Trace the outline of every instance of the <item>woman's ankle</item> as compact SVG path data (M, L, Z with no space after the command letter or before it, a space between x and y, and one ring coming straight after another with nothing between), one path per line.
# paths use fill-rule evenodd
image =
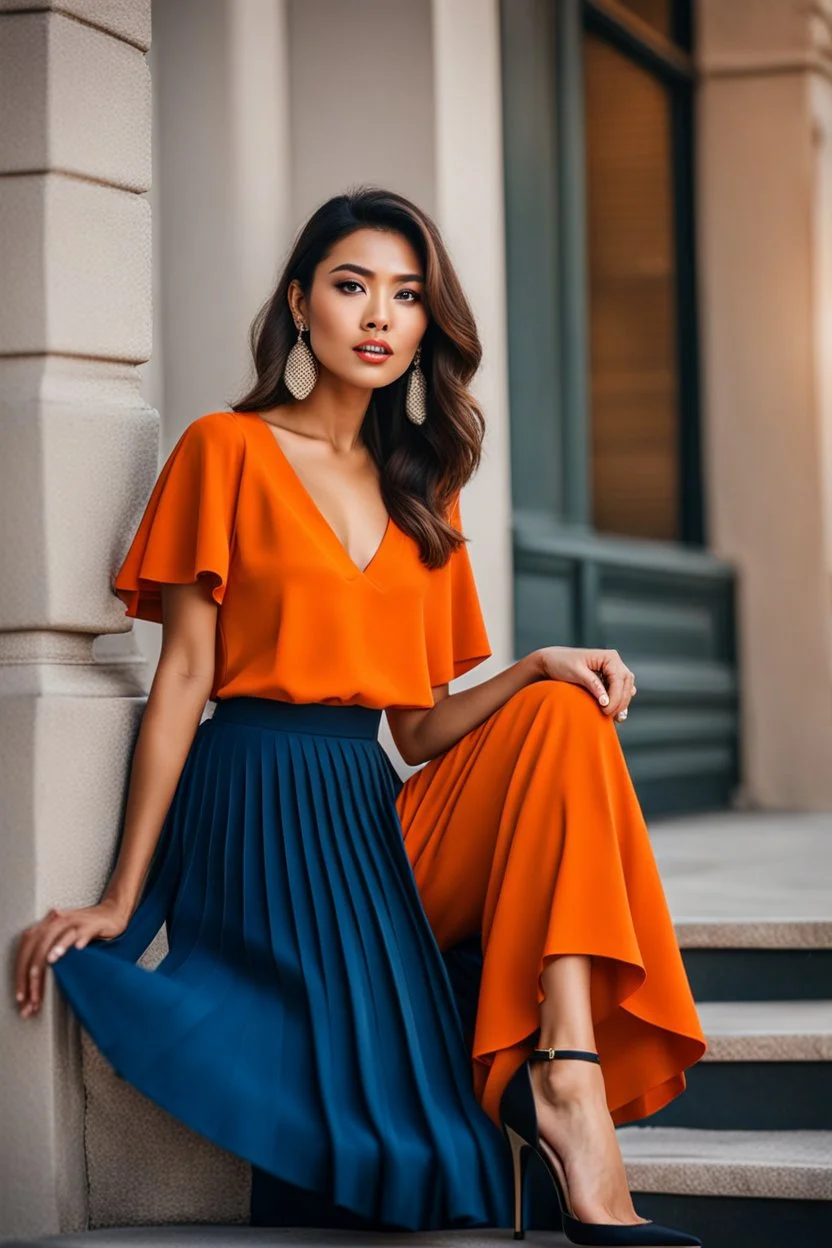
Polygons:
M547 1100L564 1105L592 1101L602 1097L606 1104L605 1087L600 1065L576 1059L557 1059L531 1062L531 1070L537 1073L533 1077L535 1084L546 1096Z

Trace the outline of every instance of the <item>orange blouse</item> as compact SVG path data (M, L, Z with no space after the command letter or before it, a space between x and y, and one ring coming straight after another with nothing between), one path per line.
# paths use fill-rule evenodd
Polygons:
M131 544L112 585L126 606L126 616L162 622L160 584L193 582L202 575L211 578L213 598L219 603L214 678L209 700L252 694L286 701L355 704L384 709L389 706L432 707L432 687L452 680L492 654L466 546L459 547L442 569L428 569L419 559L417 543L390 519L379 547L363 571L355 564L292 467L266 421L256 413L217 411L200 416L186 428L160 471ZM450 522L461 530L458 494L449 513Z

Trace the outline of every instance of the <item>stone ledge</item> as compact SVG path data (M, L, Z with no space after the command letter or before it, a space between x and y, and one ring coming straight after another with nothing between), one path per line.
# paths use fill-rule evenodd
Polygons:
M684 948L727 949L832 949L832 812L729 811L649 821L649 831L679 943Z
M26 1240L0 1240L0 1248L140 1248L205 1248L206 1243L216 1248L267 1248L305 1248L309 1245L354 1248L410 1248L494 1248L512 1241L512 1228L492 1228L439 1232L414 1232L390 1233L300 1228L260 1228L195 1224L114 1228ZM534 1248L559 1248L567 1243L563 1235L540 1230L527 1230L524 1242Z
M825 919L768 919L760 918L729 921L706 919L686 919L675 922L674 927L680 947L684 949L702 948L709 949L832 949L832 922Z
M144 52L149 50L151 42L151 0L0 0L0 13L33 12L49 11L68 15L83 23L130 43Z
M702 1061L719 1062L761 1061L772 1062L799 1062L832 1061L832 1001L815 1000L794 1001L701 1002L696 1005L709 1045Z
M661 1127L623 1127L618 1133L632 1192L706 1196L721 1196L802 1200L832 1200L832 1131L717 1131Z

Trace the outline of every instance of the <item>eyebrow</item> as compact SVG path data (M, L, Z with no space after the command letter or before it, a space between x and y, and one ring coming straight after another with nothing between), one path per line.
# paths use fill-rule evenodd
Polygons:
M353 271L361 275L369 277L376 276L373 271L365 267L356 264L344 263L333 268L329 273L334 273L340 271ZM420 274L400 274L395 276L393 280L397 282L410 281L417 281L421 282L425 280Z

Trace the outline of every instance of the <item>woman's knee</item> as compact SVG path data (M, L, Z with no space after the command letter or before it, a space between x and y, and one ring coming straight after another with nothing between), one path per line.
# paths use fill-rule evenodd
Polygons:
M594 694L582 686L570 682L553 679L541 679L521 688L513 697L521 703L534 708L548 708L559 714L574 717L582 717L594 722L605 723L610 721L610 717L605 715Z

